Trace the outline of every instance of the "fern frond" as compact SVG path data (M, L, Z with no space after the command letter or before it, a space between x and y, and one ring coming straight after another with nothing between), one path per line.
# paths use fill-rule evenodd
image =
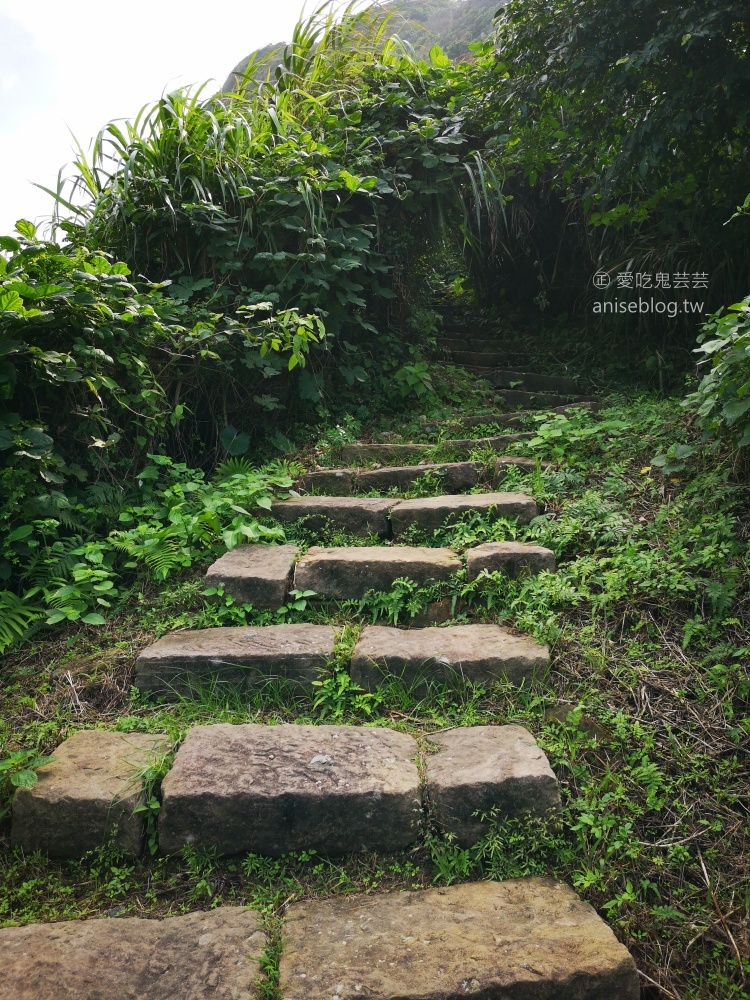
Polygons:
M141 533L141 538L135 538L130 534L123 532L113 532L109 537L115 548L126 553L147 566L156 579L165 580L174 570L190 564L190 556L183 551L177 531L172 526L159 530L152 529L149 533Z
M217 482L222 482L237 476L250 476L256 471L254 465L249 459L240 457L234 457L226 460L217 467L215 473L215 478Z
M0 652L3 652L15 642L23 638L32 624L39 619L45 616L46 612L42 607L31 602L29 595L35 592L31 591L25 597L21 598L9 591L1 591L0 596Z
M48 587L52 580L66 581L71 578L73 568L80 560L80 556L72 554L84 543L81 535L74 535L67 538L58 540L49 548L40 551L32 559L23 576L24 581L33 587Z

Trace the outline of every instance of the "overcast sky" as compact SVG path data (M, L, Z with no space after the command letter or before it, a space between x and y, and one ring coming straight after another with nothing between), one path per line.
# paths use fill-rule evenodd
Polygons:
M199 4L191 0L130 0L124 5L101 0L77 0L73 5L56 0L0 0L0 236L11 232L17 218L40 220L51 213L51 199L32 185L33 181L55 189L58 169L72 159L72 132L86 148L97 131L111 119L133 117L144 104L157 100L165 90L213 79L220 85L237 62L258 46L289 39L304 0L213 0ZM310 0L307 10L319 6Z

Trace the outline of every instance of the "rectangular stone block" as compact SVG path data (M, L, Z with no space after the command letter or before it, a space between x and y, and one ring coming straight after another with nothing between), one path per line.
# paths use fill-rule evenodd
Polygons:
M409 528L414 527L427 532L432 532L449 521L453 522L464 513L488 514L492 511L497 518L517 519L523 525L537 516L538 510L535 499L522 493L509 493L495 492L481 494L431 497L403 500L396 503L391 511L391 525L394 538L398 538Z
M39 769L37 783L31 788L18 788L13 797L11 843L27 852L40 850L54 857L75 858L103 846L117 827L115 842L128 854L139 855L143 848L143 816L133 811L144 802L144 780L138 773L168 748L167 737L148 734L128 734L91 730L78 732L62 743L53 753L54 761Z
M508 407L515 407L545 409L563 407L563 406L583 403L596 402L596 398L589 396L572 396L547 392L535 392L517 389L508 389L498 388L497 394Z
M271 545L259 543L238 546L221 557L209 567L206 576L206 587L220 587L238 603L251 603L255 608L276 610L285 604L293 573L294 566L299 550L295 545Z
M472 427L492 423L509 426L522 425L528 422L531 415L538 412L567 413L572 411L577 407L588 409L594 412L598 411L599 403L589 401L553 407L544 411L524 410L517 411L479 414L473 417L465 418L462 422L465 426Z
M501 571L513 578L524 575L533 575L543 571L556 572L556 560L553 551L535 544L508 541L484 543L467 551L467 576L472 581L483 571L494 572Z
M411 489L426 472L433 472L439 474L442 487L446 493L457 493L477 485L481 478L482 468L480 463L465 462L461 463L432 463L416 465L384 468L359 472L356 481L358 491L367 492L375 490L385 492L394 488L405 490Z
M298 561L295 571L295 588L302 590L313 590L321 597L343 600L363 598L368 591L390 591L395 579L406 577L422 585L448 580L461 569L461 561L451 550L442 548L399 546L367 547L329 548L313 547Z
M355 1000L366 997L381 1000L463 1000L468 996L491 1000L639 1000L639 979L635 962L604 921L568 887L548 879L530 878L501 882L481 882L415 892L400 892L295 903L287 908L280 972L281 993L285 1000Z
M160 848L170 854L185 846L212 847L227 855L245 851L275 856L293 851L314 850L333 856L361 850L391 851L405 847L417 838L421 816L420 781L415 759L417 748L413 737L387 729L349 726L271 725L219 725L196 727L189 732L162 787L163 803L159 818Z
M428 683L449 684L462 680L484 685L504 681L520 684L543 678L549 669L549 650L528 637L516 636L491 623L404 630L385 626L368 626L364 628L353 652L350 671L353 680L366 690L372 690L389 677L399 678L409 687Z
M135 917L101 918L13 927L0 930L0 1000L206 1000L253 1000L262 996L256 985L266 944L258 914L243 907L221 907L162 919L144 919Z
M550 376L499 368L493 373L493 383L499 387L511 389L515 388L534 392L538 391L555 393L565 395L579 393L579 387L575 379L564 376Z
M519 432L488 437L455 439L448 439L435 446L440 453L461 456L467 456L478 449L491 449L498 452L502 451L510 444L523 440L529 439L534 436L533 432Z
M354 443L341 446L341 461L350 465L364 465L375 462L383 464L390 464L401 461L410 461L417 462L432 450L433 446L426 444L394 443Z
M303 492L329 496L349 496L354 492L353 485L353 472L348 469L334 469L306 473L299 477L295 487Z
M496 488L505 478L509 469L515 467L519 468L524 472L534 472L536 469L536 460L533 458L513 456L504 456L497 459L494 464L494 478L493 483ZM545 469L551 467L552 463L547 461L543 461L539 463L541 469Z
M460 847L472 846L487 833L490 824L480 818L494 811L498 820L529 814L542 815L561 809L558 783L546 757L531 734L520 725L465 727L431 735L427 739L439 749L426 757L426 794L430 809L438 827L454 836Z
M229 627L175 632L164 636L141 653L136 662L135 685L141 690L166 695L188 695L198 687L212 681L238 686L261 686L272 680L282 680L308 688L332 656L335 642L335 631L333 627L308 624L287 624L261 627Z
M374 535L386 536L389 532L389 512L394 502L393 500L372 498L311 496L297 499L291 499L273 503L271 510L272 515L283 524L291 524L300 523L301 527L315 532L331 527L359 537Z

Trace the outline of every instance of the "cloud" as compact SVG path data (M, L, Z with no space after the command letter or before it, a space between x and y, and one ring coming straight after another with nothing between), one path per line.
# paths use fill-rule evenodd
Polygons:
M272 4L253 0L215 0L210 4L170 0L131 0L126 7L103 3L99 0L77 0L74 13L58 0L39 0L23 5L14 0L0 0L0 88L7 78L10 96L0 103L0 236L22 215L33 219L50 211L49 197L31 187L32 180L54 188L59 167L72 160L71 131L85 148L101 127L114 118L132 118L143 105L158 99L164 91L212 79L221 83L232 68L251 50L289 37L302 8L302 0L275 0Z

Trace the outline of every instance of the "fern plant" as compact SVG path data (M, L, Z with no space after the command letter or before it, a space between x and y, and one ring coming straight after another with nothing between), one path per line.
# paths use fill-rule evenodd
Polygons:
M44 617L46 613L44 608L33 600L38 592L37 588L26 593L25 597L20 597L10 591L0 591L0 653L5 651L15 642L24 638L32 624Z

